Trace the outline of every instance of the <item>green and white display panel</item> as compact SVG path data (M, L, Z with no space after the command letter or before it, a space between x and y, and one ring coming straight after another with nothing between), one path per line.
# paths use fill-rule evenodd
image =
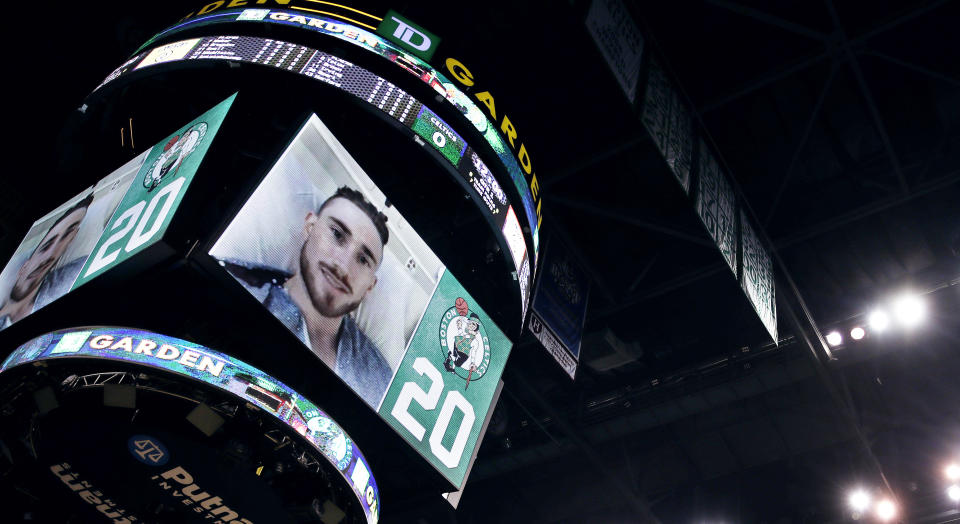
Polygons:
M481 441L480 431L511 348L511 342L449 271L316 115L308 120L210 250L210 254L280 322L455 486L463 484L472 452Z
M257 64L295 73L314 79L347 92L401 123L419 136L422 144L431 146L464 177L490 219L500 230L500 234L512 254L517 276L523 315L526 311L536 258L536 249L529 256L522 228L501 187L473 148L432 110L395 85L367 70L331 54L293 43L264 38L243 36L212 36L173 42L138 54L109 75L100 87L130 72L166 63L188 60L224 60ZM518 170L514 182L522 196L531 194ZM523 197L523 206L529 220L534 218L533 200ZM488 142L499 135L490 127L492 135L484 134ZM533 229L534 249L537 244L537 234ZM498 205L493 205L494 196L500 197ZM498 150L498 156L512 160L508 153L505 157ZM400 55L393 55L401 64ZM480 112L479 117L490 124ZM464 98L463 102L473 104Z
M83 284L117 266L161 239L190 184L209 146L233 102L233 95L111 173L86 190L35 222L0 275L0 330L5 328Z
M156 333L134 329L114 327L90 327L56 331L36 338L19 347L3 362L0 373L17 366L53 359L74 358L90 358L131 363L159 369L206 383L259 407L298 433L342 475L359 501L369 524L374 524L379 520L380 504L378 487L365 457L347 433L330 417L316 405L273 377L241 361L198 344Z

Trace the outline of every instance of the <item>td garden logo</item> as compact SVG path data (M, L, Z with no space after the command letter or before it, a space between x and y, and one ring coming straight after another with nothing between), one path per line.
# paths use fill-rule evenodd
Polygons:
M465 299L458 297L455 302L443 315L440 323L439 334L439 343L445 354L444 367L447 371L465 380L465 391L469 386L470 382L481 379L486 373L490 360L490 350L489 341L484 327L478 315L474 312L469 311L469 307Z

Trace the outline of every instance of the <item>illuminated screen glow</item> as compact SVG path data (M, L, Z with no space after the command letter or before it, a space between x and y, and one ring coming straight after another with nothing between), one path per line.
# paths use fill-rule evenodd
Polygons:
M35 222L0 275L0 331L122 262L161 239L187 189L208 147L233 101L232 96L111 173L86 190Z
M328 415L307 399L271 376L237 359L191 342L151 332L127 328L107 327L92 327L56 331L36 338L17 348L2 364L0 373L17 366L39 361L62 358L92 358L126 362L159 369L198 380L260 407L301 435L336 468L351 487L365 513L368 524L376 524L380 513L379 492L365 457L346 432Z
M462 174L467 173L468 182L477 177L482 177L495 194L503 195L503 191L490 174L490 170L461 137L433 111L401 89L381 77L338 57L297 44L255 37L235 36L217 36L192 39L170 43L139 54L109 75L98 88L130 71L159 64L184 60L202 60L215 59L254 63L294 72L329 84L369 103L416 133ZM481 202L488 200L475 183L470 185ZM503 219L490 210L493 221L500 225ZM521 274L522 260L514 259L517 273ZM473 169L478 174L469 174ZM532 224L537 224L534 215Z
M522 199L524 211L532 232L534 261L538 261L539 247L539 230L535 201L518 163L494 123L490 122L483 110L442 73L418 57L408 53L373 32L323 16L308 16L292 11L276 9L228 9L194 18L160 32L138 49L138 53L160 38L186 29L227 22L257 22L299 27L353 44L389 60L420 79L434 89L469 120L483 136L485 141L492 147L509 174Z
M311 116L210 250L215 259L310 351L455 486L462 485L472 453L481 440L481 429L511 348L509 340L432 251L316 115Z

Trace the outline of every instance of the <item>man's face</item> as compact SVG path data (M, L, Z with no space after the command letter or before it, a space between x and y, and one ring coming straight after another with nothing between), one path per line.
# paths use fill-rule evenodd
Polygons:
M305 227L307 238L301 251L300 268L311 303L318 312L327 317L339 317L356 309L377 281L376 272L382 259L383 247L378 233L370 217L354 203L344 198L337 198L328 202L318 215L308 214Z
M86 213L86 207L72 211L47 232L34 252L21 266L16 280L10 294L10 298L15 301L20 301L27 297L39 287L46 276L73 241L77 233L80 224Z

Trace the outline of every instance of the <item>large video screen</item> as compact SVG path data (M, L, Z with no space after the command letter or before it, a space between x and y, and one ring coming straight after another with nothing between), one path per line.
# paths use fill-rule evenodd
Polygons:
M0 274L0 330L4 329L149 246L161 238L232 101L230 97L114 171L87 189L35 222Z
M495 125L468 95L463 92L441 72L435 69L428 63L396 46L376 33L314 12L309 16L302 12L280 9L250 8L218 9L213 12L184 21L157 34L137 50L137 54L148 48L157 40L168 35L215 23L233 22L242 23L265 23L298 27L335 38L386 58L431 87L469 120L483 136L485 141L492 147L509 174L521 198L524 212L530 226L533 240L533 263L537 261L539 249L539 225L538 201L528 184L515 157ZM265 52L261 56L295 57L304 53L282 52ZM122 67L130 67L146 53L138 55ZM171 49L168 45L157 49ZM147 58L141 64L148 63Z
M461 485L473 450L480 440L480 431L512 344L450 272L316 115L308 120L211 249L210 254L308 349L455 485Z
M301 45L272 39L247 36L210 36L169 43L136 55L111 73L97 89L128 73L166 63L187 60L224 60L257 64L296 73L322 82L351 94L401 123L422 138L422 143L434 149L464 177L490 219L500 228L500 233L513 256L524 317L536 260L537 230L533 229L533 252L528 254L525 238L516 212L488 167L464 138L427 106L382 77L337 56ZM491 140L500 140L498 132L483 134L504 162L513 166L514 182L521 194L531 195L512 156L501 141L499 149ZM449 91L460 93L456 98L447 98L458 108L466 107L459 102L468 103L476 110L465 114L476 125L475 115L488 124L481 111L459 91ZM522 197L523 209L530 224L537 225L532 198ZM381 47L388 45L377 40L363 40Z

